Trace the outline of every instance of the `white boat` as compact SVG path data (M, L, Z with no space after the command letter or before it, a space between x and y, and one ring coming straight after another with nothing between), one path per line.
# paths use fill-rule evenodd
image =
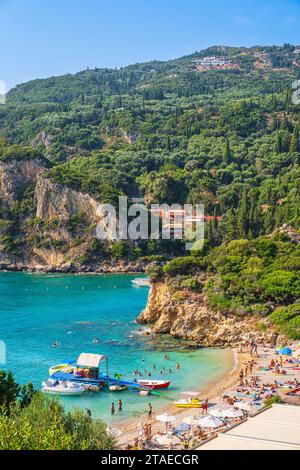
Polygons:
M44 393L58 395L62 395L71 396L80 395L84 393L85 389L82 385L70 382L64 381L58 381L51 379L50 378L47 382L43 382L42 385L42 392Z
M125 385L114 384L114 385L109 386L109 390L113 392L113 391L118 392L123 391L128 389L129 388Z
M137 278L132 281L132 284L137 287L149 287L150 285L150 283L149 278Z

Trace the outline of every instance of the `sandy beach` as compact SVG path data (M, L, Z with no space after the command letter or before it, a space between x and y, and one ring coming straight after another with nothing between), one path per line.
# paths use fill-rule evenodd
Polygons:
M208 413L214 408L228 408L232 402L240 400L252 405L250 415L256 413L262 409L264 400L263 396L276 395L280 396L284 402L289 402L293 404L300 404L300 398L296 396L293 397L286 394L295 387L295 384L300 382L300 370L299 361L293 356L289 357L276 355L276 349L261 346L258 348L257 355L251 356L249 348L245 348L242 352L231 350L232 358L232 366L230 370L198 389L200 400L209 400ZM143 426L146 423L151 425L151 436L154 436L154 442L156 441L155 436L159 436L166 432L166 424L156 420L156 415L164 413L170 413L175 419L174 427L178 426L185 418L193 416L202 417L202 409L181 409L174 407L173 402L154 411L151 421L146 414L117 424L115 428L122 433L118 438L119 448L125 448L132 445L137 441L139 424ZM257 379L256 391L261 390L265 393L255 406L253 404L253 389L243 385L242 387L239 375L242 368L245 374L247 364L254 362L252 374L247 373L246 386L253 376ZM264 385L274 384L275 380L281 385L269 392L267 386L265 390ZM274 367L270 367L272 360L277 363L276 367L280 367L280 374ZM295 343L294 349L300 348ZM229 425L236 424L236 421L229 423ZM179 442L178 449L183 448ZM151 448L151 439L148 447ZM151 402L151 396L149 396L149 402ZM228 396L230 404L227 402ZM167 447L161 446L162 449ZM290 359L294 362L290 363Z
M177 417L179 422L185 417L191 415L191 409L183 409L175 408L171 402L170 404L161 406L154 411L152 420L148 420L148 415L144 414L138 417L125 420L116 425L115 428L121 431L122 435L118 438L119 445L123 447L124 445L133 441L137 434L136 430L139 423L151 423L153 432L158 432L165 429L164 425L155 419L156 414L169 413ZM219 395L235 385L238 381L238 372L242 362L246 360L249 354L238 354L236 350L231 350L230 364L227 371L226 371L197 389L201 398L208 399L210 403L213 403ZM151 402L151 396L149 396L149 402ZM178 399L183 397L177 396Z

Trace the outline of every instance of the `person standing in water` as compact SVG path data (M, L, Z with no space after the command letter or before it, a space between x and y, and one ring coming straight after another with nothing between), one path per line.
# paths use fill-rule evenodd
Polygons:
M152 419L153 412L153 408L151 403L149 403L148 410L148 419Z
M118 402L118 413L122 413L123 404L121 398Z
M115 407L114 403L112 403L111 408L111 415L113 416L115 413Z

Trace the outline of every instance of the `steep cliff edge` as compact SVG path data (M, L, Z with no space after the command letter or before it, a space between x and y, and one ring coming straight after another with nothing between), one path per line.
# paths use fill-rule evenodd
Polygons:
M47 177L45 171L47 165L42 159L34 158L13 158L8 161L0 161L0 268L10 270L24 270L78 272L139 272L144 271L148 263L131 260L119 260L110 255L109 250L112 239L112 234L108 233L107 240L98 240L96 234L96 226L103 223L99 211L99 203L89 195L74 190L65 185L56 183Z
M141 324L149 324L153 333L160 334L168 334L179 338L193 340L200 346L207 347L235 347L240 345L250 335L258 341L266 343L271 343L274 337L274 330L271 328L266 319L263 320L255 316L239 316L232 314L226 314L214 311L210 308L203 293L198 294L185 291L173 291L165 280L163 281L154 283L151 287L146 309L137 317L137 322ZM258 330L258 323L260 326L263 322L267 327L267 331Z
M91 224L98 222L99 218L97 215L97 201L88 195L76 191L66 186L52 182L51 180L47 179L41 175L37 178L37 182L35 190L36 206L36 217L45 220L49 221L53 220L68 221L72 216L81 214L84 218L86 223Z
M6 206L10 206L23 195L24 191L35 187L38 177L45 169L45 162L41 159L35 159L20 160L14 159L10 161L0 162L0 196L2 204Z

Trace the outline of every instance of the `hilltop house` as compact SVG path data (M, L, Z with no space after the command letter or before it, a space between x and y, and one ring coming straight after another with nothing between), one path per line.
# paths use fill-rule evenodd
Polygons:
M222 66L231 64L230 59L226 58L228 57L220 56L210 56L203 58L194 60L193 62L197 65L204 66L202 67L207 67Z

